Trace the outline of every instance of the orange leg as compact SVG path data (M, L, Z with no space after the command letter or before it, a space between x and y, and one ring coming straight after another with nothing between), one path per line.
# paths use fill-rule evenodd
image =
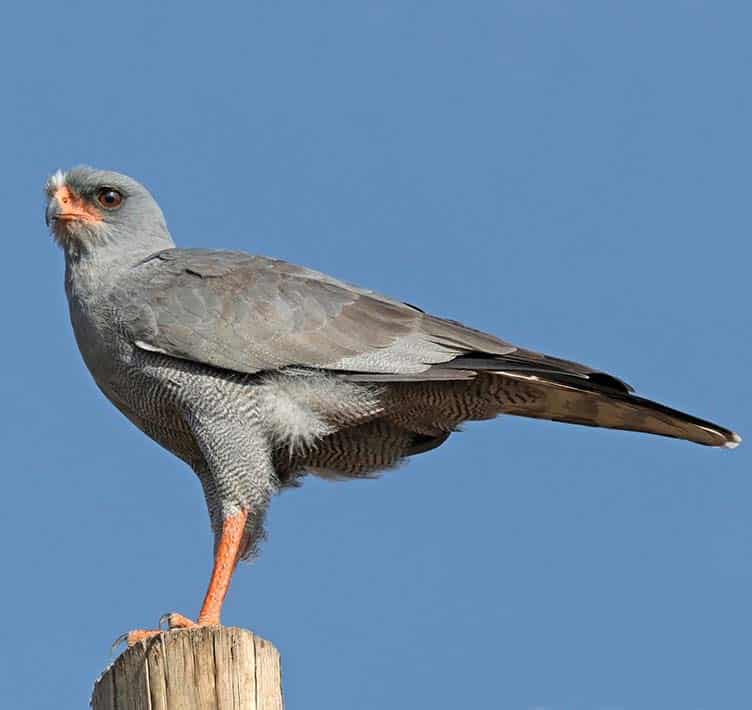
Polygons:
M230 585L233 573L240 559L241 553L245 546L245 528L248 517L247 510L225 519L219 542L216 550L213 569L210 581L198 619L194 622L181 614L175 613L165 615L170 629L220 624L222 606ZM134 630L127 634L127 642L129 646L142 640L159 634L160 630Z
M212 575L198 619L197 625L220 625L221 609L230 585L231 579L239 560L248 514L246 510L228 518L224 522L222 532L216 552Z

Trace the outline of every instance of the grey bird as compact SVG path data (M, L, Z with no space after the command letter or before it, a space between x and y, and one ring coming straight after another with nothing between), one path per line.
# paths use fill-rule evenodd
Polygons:
M581 364L523 349L457 322L435 317L413 306L284 261L230 251L175 248L160 207L145 187L125 175L82 166L52 175L47 182L47 223L65 255L65 287L75 336L84 361L103 394L142 431L187 463L201 480L215 539L215 564L197 623L177 613L168 616L169 627L219 624L222 604L238 561L253 554L263 536L264 518L271 496L309 473L334 480L368 477L399 464L403 459L439 447L464 421L489 419L506 414L657 434L710 446L733 448L742 440L733 431L631 394L633 389L619 379ZM141 630L128 634L129 644L158 632Z

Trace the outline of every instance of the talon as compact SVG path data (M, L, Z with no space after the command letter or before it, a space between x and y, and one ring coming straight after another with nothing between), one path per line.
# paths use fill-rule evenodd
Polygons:
M118 636L113 642L110 649L110 656L112 657L119 646L124 643L127 643L129 634L130 633L126 632Z

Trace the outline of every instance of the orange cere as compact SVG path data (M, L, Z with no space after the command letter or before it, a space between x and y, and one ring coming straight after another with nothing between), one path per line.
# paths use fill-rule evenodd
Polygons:
M98 223L103 221L102 216L95 206L85 201L64 185L58 188L54 193L53 197L58 203L60 211L56 218L64 221L78 221L92 223Z

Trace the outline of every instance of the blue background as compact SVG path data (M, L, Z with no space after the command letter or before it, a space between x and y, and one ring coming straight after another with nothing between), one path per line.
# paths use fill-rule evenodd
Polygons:
M608 369L650 396L750 434L750 217L752 9L742 2L392 2L109 3L43 2L8 5L0 28L2 181L2 451L0 704L9 708L83 708L115 635L154 623L168 609L195 615L209 575L211 539L199 485L189 470L134 429L96 390L75 349L62 288L62 258L44 229L42 184L50 171L82 163L124 171L145 182L157 196L179 245L242 249L301 262L493 332L513 342ZM509 418L470 426L443 447L376 481L332 485L314 479L274 500L261 561L240 569L225 609L224 622L252 628L282 649L288 707L342 710L391 707L634 710L752 708L751 661L752 536L750 446L729 453L665 439Z

